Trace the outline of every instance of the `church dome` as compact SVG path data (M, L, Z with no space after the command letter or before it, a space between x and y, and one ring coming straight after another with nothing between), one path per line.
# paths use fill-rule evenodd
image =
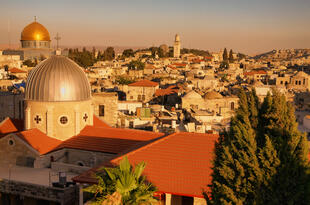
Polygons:
M207 92L204 97L204 99L208 100L213 99L222 99L223 97L220 93L213 91L209 91L211 92Z
M25 95L26 100L40 101L51 102L74 101L83 101L91 99L91 91L89 83L87 78L83 70L74 62L68 58L63 56L53 56L39 63L29 74L27 79Z
M50 36L48 30L41 24L35 21L28 25L24 28L21 34L21 41L50 41Z

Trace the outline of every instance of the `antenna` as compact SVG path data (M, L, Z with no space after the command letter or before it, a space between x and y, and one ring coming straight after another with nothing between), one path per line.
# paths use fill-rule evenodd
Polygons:
M57 49L58 51L59 46L59 42L61 39L61 38L58 33L57 33L55 38L54 38L57 42L56 50Z
M8 18L8 37L9 49L11 49L11 45L10 32L10 21Z

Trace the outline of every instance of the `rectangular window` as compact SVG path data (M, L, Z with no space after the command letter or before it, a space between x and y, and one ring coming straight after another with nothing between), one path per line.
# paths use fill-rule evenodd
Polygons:
M99 116L104 116L105 112L105 106L103 105L99 105Z

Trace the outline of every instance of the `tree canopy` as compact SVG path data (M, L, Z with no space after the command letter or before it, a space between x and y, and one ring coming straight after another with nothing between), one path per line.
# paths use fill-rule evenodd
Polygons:
M98 184L87 188L85 190L95 194L95 200L97 204L102 204L106 200L116 193L120 195L121 197L122 204L138 205L145 204L152 204L152 202L157 202L153 195L157 188L151 184L152 183L147 182L145 176L142 175L144 168L145 170L146 163L142 162L138 164L134 168L131 166L127 157L124 157L120 162L119 166L112 168L102 168L97 174Z
M145 67L145 63L144 63L139 60L135 60L131 61L128 65L128 69L131 70L143 70Z
M308 144L305 136L298 131L293 106L286 100L285 96L274 90L272 95L269 93L262 103L259 103L255 90L246 93L242 90L239 96L239 106L234 117L231 120L230 130L222 135L216 145L213 167L212 182L209 186L210 192L206 194L206 198L209 204L303 204L309 204L310 189L310 185L308 155Z

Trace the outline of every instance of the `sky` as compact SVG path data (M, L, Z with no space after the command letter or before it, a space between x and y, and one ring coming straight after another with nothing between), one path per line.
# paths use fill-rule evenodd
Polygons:
M122 46L143 47L158 46L162 44L173 45L174 37L177 32L180 36L182 47L203 49L215 52L226 47L235 51L251 54L257 54L275 49L296 48L310 48L310 0L0 0L0 44L8 44L9 40L13 44L19 44L20 34L24 27L33 21L35 15L37 17L37 21L45 26L48 30L52 39L52 45L56 44L54 38L58 32L62 38L60 42L61 46Z

